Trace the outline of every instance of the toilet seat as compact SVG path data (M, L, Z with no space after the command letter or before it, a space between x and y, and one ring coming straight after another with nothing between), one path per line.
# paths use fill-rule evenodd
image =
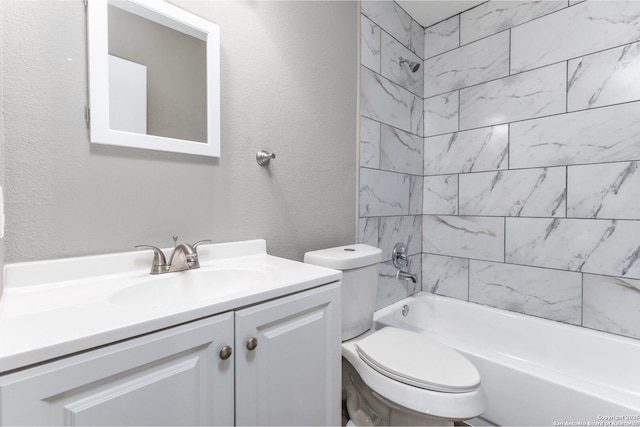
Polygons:
M480 383L480 376L476 368L463 356L449 347L420 334L411 331L390 327L386 327L367 336L356 344L358 354L362 360L378 372L390 378L403 383L424 389L441 392L454 393L468 392L477 388Z
M342 343L342 355L357 372L368 387L376 393L391 402L411 410L445 419L460 420L477 417L487 409L488 403L481 382L473 390L461 392L448 392L436 391L411 385L386 375L375 369L359 355L358 344L379 331L371 330L365 334ZM419 334L410 331L412 338Z

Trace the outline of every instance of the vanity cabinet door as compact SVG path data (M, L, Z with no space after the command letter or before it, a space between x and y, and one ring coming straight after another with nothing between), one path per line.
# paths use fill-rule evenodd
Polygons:
M0 424L5 425L234 425L234 357L221 361L220 352L222 347L233 343L233 313L226 313L94 350L0 377Z
M341 323L340 292L339 282L257 305L236 312L236 425L339 425L341 406L341 341L340 337Z

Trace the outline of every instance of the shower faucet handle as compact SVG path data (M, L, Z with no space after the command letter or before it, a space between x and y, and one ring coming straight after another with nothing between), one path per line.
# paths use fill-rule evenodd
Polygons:
M404 243L400 242L395 245L392 254L392 259L394 267L398 269L403 269L409 265L409 260L407 247Z

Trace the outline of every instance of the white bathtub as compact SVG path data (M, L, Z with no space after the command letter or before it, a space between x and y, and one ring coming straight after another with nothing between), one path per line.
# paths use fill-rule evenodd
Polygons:
M505 311L423 292L375 312L376 328L388 325L418 331L449 345L465 355L479 370L489 402L489 408L480 419L470 420L473 425L581 425L640 426L640 341L547 320ZM401 313L405 304L409 310L406 316Z

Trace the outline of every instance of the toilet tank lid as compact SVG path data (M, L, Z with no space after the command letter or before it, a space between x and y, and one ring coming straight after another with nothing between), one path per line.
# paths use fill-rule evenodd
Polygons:
M304 262L307 263L339 270L347 270L376 264L380 262L382 253L381 249L371 246L363 244L348 245L313 251L305 253Z

